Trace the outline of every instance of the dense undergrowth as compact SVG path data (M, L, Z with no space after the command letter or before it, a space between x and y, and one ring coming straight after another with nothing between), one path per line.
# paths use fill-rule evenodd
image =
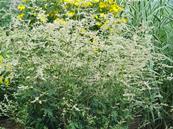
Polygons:
M74 0L56 1L52 0L48 1L22 0L13 10L5 24L0 18L0 33L0 119L10 119L28 129L126 129L130 128L165 129L171 129L173 125L173 114L172 69L173 57L172 53L173 21L173 8L171 1L165 0L153 1L155 0L147 0L133 1L119 0L115 1L111 0L104 1L100 0L92 0L80 2L79 0L73 1ZM8 14L3 11L1 15ZM3 9L8 10L8 7Z

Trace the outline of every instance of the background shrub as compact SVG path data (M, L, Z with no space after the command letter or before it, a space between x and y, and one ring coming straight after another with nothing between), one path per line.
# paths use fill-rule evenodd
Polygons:
M62 0L58 1L54 0L46 0L42 1L42 0L37 1L33 0L23 0L18 6L19 13L18 18L19 20L23 20L29 22L30 24L37 23L37 24L49 22L61 23L65 23L67 19L79 20L87 16L88 15L93 18L95 22L93 26L92 25L92 29L97 29L101 27L103 25L108 23L108 17L111 15L118 18L118 22L127 22L127 18L121 18L120 14L123 10L123 7L119 6L116 2L116 0L106 0L108 1L100 0Z

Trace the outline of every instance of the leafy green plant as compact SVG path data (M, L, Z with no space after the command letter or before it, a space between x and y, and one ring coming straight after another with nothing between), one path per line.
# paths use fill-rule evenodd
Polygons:
M4 97L2 97L6 94L11 94L13 90L13 86L12 85L14 76L13 65L9 62L5 62L4 58L2 57L4 56L0 56L1 60L0 58L0 94L1 98L0 100L3 100Z
M7 27L11 21L11 14L10 10L12 10L10 8L11 4L11 0L0 0L0 26L2 27L3 26Z
M165 56L158 52L152 43L152 38L149 34L141 32L140 29L133 32L126 26L112 24L110 33L106 36L99 31L91 31L90 28L92 25L87 18L80 21L70 20L65 25L55 24L45 24L44 26L34 27L31 31L28 27L20 29L17 28L8 32L8 35L1 35L5 40L1 40L2 48L11 51L10 54L17 63L15 68L18 79L18 90L15 96L21 110L19 110L17 114L24 113L26 118L22 121L27 125L36 129L49 128L68 128L81 129L85 128L89 129L100 128L108 129L121 128L127 128L130 121L137 111L141 116L143 112L152 114L154 120L158 118L158 113L161 111L162 105L158 104L157 99L161 100L160 92L157 86L161 80L157 77L161 76L155 73L158 67L165 68L160 63L165 60ZM10 43L5 41L10 38ZM114 21L112 17L109 21ZM87 24L84 29L83 24ZM142 107L143 104L147 106Z
M116 5L126 6L124 15L128 16L129 25L119 24L114 24L128 19L121 19L119 10L116 15L110 13L109 7L101 10L99 6L101 2L106 6L110 1L96 1L93 5L91 1L84 1L86 7L83 7L83 3L78 3L67 1L62 5L52 0L48 2L46 1L23 0L23 3L19 4L18 9L20 13L17 19L29 21L30 25L32 24L32 29L26 24L17 23L9 30L0 29L0 46L2 61L1 65L6 66L9 62L13 67L13 71L5 70L9 73L14 73L14 84L10 83L5 93L1 94L3 99L7 94L13 97L0 102L0 113L4 115L12 118L29 128L40 129L96 129L127 129L133 119L139 118L139 128L145 127L148 128L171 128L172 122L172 82L172 52L171 41L172 21L171 17L172 7L168 1L164 0L157 1L153 0L130 1L117 1ZM99 19L104 14L109 16L103 19L104 23L96 29L90 29L98 22L103 21ZM6 84L5 80L9 76L3 76L2 85ZM85 2L89 2L88 7ZM92 11L91 15L87 14ZM67 6L64 10L63 6ZM41 26L34 26L39 24Z
M12 101L7 95L4 95L3 99L4 97L4 99L0 101L0 118L14 118L15 114L16 109L17 111L16 106L16 102Z

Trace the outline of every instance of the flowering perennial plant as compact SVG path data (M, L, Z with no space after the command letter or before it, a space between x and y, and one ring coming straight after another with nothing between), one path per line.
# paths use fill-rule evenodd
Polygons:
M18 5L18 9L19 13L17 19L25 21L29 21L30 24L37 23L41 23L54 22L60 24L64 23L69 19L78 20L82 19L87 15L94 18L94 28L98 29L103 25L108 23L108 17L112 16L118 19L119 22L116 23L126 23L128 19L124 18L121 18L120 13L124 10L122 9L124 8L117 4L116 0L59 0L61 1L53 0L43 0L45 1L39 0L38 1L32 0L22 0L22 2Z

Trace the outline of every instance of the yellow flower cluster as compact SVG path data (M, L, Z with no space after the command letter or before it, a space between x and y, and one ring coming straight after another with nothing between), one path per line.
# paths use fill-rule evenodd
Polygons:
M17 7L20 12L24 11L26 8L26 6L22 4L19 4ZM20 13L17 17L18 20L22 20L25 14L24 13Z
M17 7L19 11L21 11L25 10L26 6L25 8L25 5L21 4L19 5L17 6L19 7Z
M106 10L110 12L111 13L117 14L119 12L123 11L123 8L118 5L114 0L64 0L64 3L74 5L80 7L85 7L85 8L89 7L98 6L100 9L100 11L104 10L104 11ZM100 5L97 5L98 4Z
M67 14L68 17L72 17L76 14L75 13L74 11L71 11L67 12Z
M82 7L89 7L93 5L93 1L91 0L64 0L64 4L65 3L77 6ZM96 0L94 0L94 1L95 1Z
M99 5L100 11L104 10L105 12L105 10L110 13L113 13L115 15L124 10L123 9L121 6L120 6L115 2L111 0L107 0L109 1L104 1L99 3Z
M31 16L28 16L31 14L33 22L31 23L38 22L44 23L51 22L64 24L67 18L78 20L82 18L81 13L79 12L84 12L92 15L96 21L96 24L94 24L100 28L103 25L107 18L108 14L112 14L115 17L119 17L118 15L122 10L123 12L123 8L116 3L116 0L61 0L58 2L57 3L52 0L44 0L45 4L41 4L37 6L39 7L30 7L30 0L22 0L23 3L22 3L18 5L18 9L20 12L20 13L17 18L20 20L22 20L26 18L30 18ZM90 10L94 9L93 10L95 11L88 11ZM51 7L51 8L48 7L52 6ZM28 10L29 12L29 13L27 12Z
M18 15L17 18L18 20L22 20L25 14L23 13L22 13Z

